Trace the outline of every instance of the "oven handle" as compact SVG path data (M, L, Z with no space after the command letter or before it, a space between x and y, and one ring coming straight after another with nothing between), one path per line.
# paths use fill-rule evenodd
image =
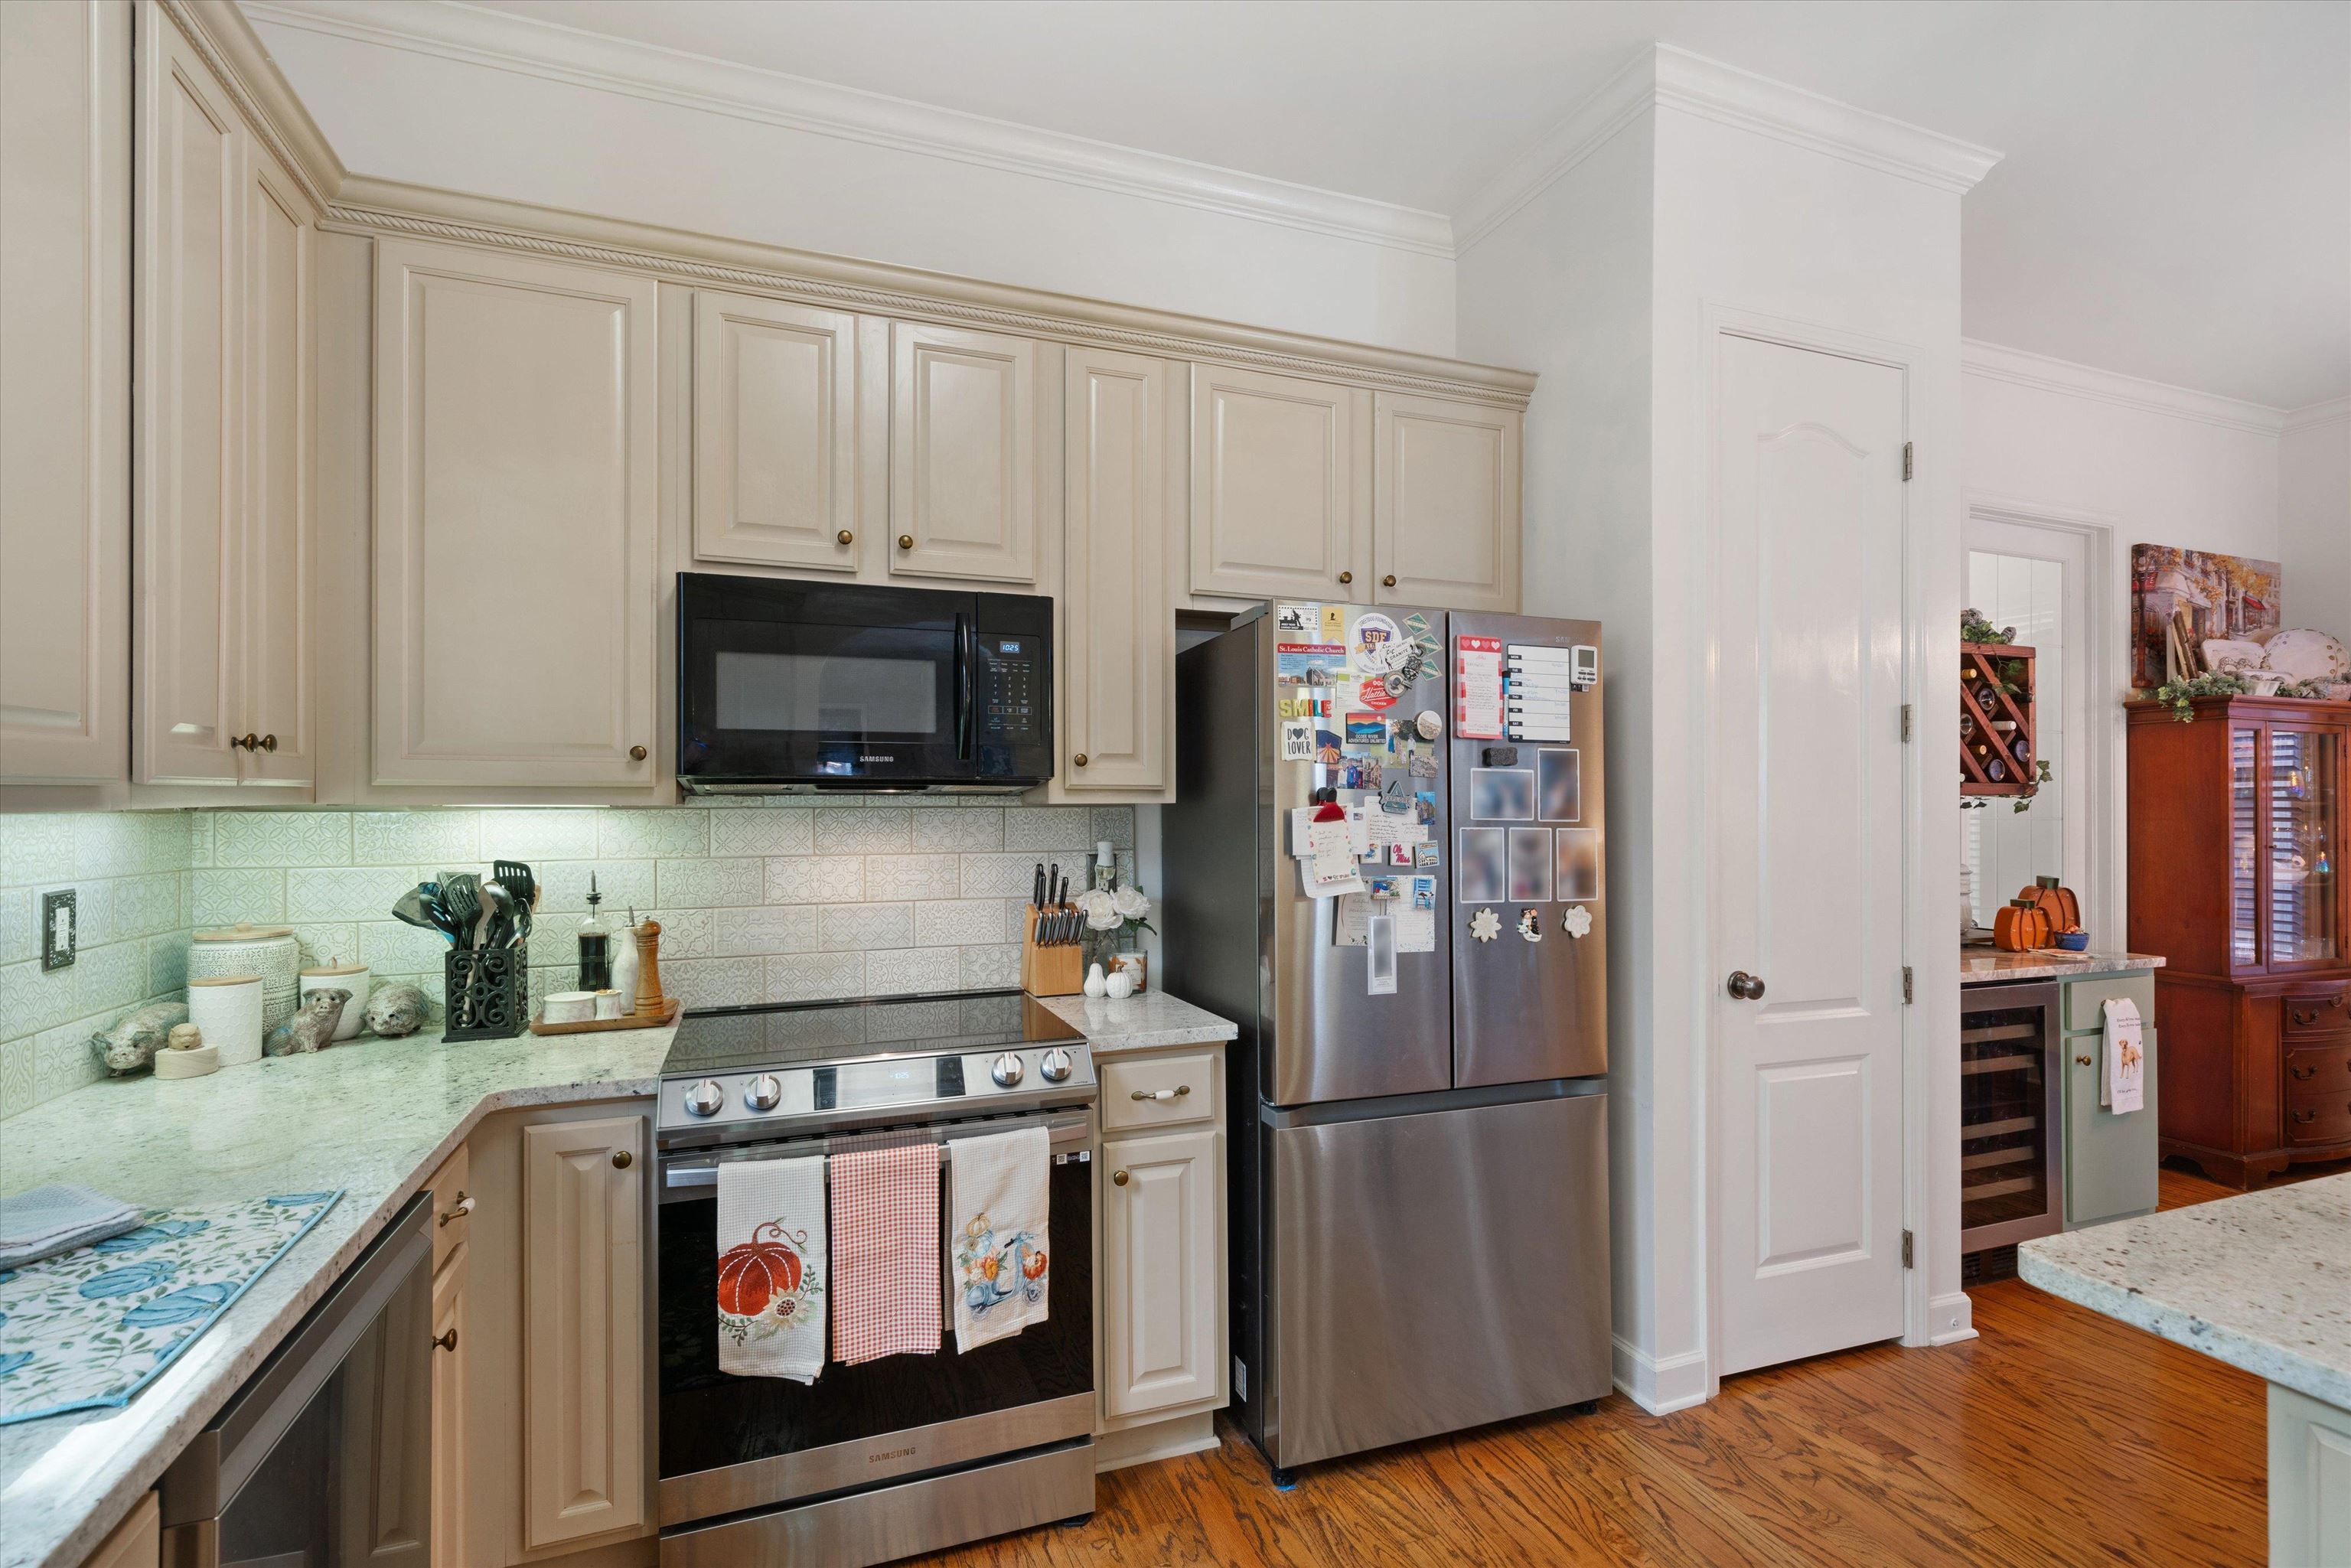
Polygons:
M975 715L974 684L977 652L972 618L959 613L956 617L956 657L957 689L957 758L967 761L972 754Z
M867 1141L865 1134L821 1135L736 1147L718 1154L696 1153L664 1156L661 1162L662 1185L668 1189L716 1186L720 1164L748 1160L800 1157L810 1155L829 1155ZM1041 1125L1050 1131L1050 1149L1057 1155L1091 1145L1091 1115L1080 1111L958 1125L956 1132L942 1132L932 1140L940 1146L942 1170L952 1165L952 1145L959 1140Z

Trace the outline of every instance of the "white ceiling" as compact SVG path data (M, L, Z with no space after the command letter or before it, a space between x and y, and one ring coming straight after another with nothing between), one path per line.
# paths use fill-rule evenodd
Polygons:
M1456 214L1522 150L1655 39L2005 153L1964 204L1964 329L1969 337L2282 408L2351 394L2351 0L2116 0L2100 5L2012 0L1587 0L1576 5L1443 0L480 0L533 19L1436 213Z

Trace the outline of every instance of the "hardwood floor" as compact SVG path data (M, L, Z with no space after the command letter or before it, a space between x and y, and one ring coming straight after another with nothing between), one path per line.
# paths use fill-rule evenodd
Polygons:
M1977 1340L1938 1349L1866 1348L1732 1378L1713 1403L1659 1418L1613 1395L1593 1416L1539 1416L1309 1469L1291 1492L1275 1491L1261 1457L1229 1427L1220 1450L1102 1476L1093 1518L936 1555L931 1564L1012 1565L1465 1563L1845 1564L2259 1564L2266 1555L2265 1412L2262 1381L2010 1280L1972 1290ZM2164 1169L2159 1201L2166 1209L2233 1194L2188 1170Z

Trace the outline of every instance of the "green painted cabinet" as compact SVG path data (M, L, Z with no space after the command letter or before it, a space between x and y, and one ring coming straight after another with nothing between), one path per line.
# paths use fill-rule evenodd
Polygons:
M2158 1204L2159 1152L2157 1113L2161 1052L2154 1018L2153 975L2144 972L2086 977L2063 987L2064 1218L2069 1230L2152 1211ZM2145 1056L2144 1109L2120 1116L2100 1105L2099 1088L2105 1067L2104 1001L2114 997L2129 997L2140 1009Z

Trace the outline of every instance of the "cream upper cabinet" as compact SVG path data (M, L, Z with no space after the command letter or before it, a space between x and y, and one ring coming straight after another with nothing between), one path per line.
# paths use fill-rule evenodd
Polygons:
M647 1521L645 1261L642 1233L644 1118L630 1115L526 1126L521 1134L522 1545L532 1551L642 1524Z
M892 399L889 559L891 574L1030 584L1038 579L1040 345L1029 339L896 320L890 325Z
M1195 594L1368 601L1371 556L1371 394L1366 389L1205 363L1192 367L1191 590Z
M851 314L712 289L695 293L694 548L696 558L817 571L857 572L867 545L859 454L857 319Z
M650 786L656 778L657 426L655 345L658 287L652 277L469 247L382 238L376 254L373 779L380 785Z
M1112 1421L1222 1398L1226 1392L1222 1134L1209 1128L1106 1140L1102 1147L1103 1413Z
M274 162L257 153L247 158L243 185L242 493L239 620L241 661L239 727L257 739L244 747L243 781L308 785L315 776L312 679L314 530L310 487L311 350L310 229L299 193Z
M1450 609L1515 612L1520 605L1521 413L1515 410L1422 396L1383 392L1376 395L1373 599L1375 602L1437 605Z
M120 783L129 771L130 431L131 11L127 0L99 0L89 5L0 5L0 782Z
M1055 795L1089 798L1123 791L1155 800L1173 781L1175 622L1169 567L1170 482L1182 486L1186 403L1182 364L1104 350L1068 349L1064 376L1064 526L1056 664L1061 687L1056 710L1060 749Z

